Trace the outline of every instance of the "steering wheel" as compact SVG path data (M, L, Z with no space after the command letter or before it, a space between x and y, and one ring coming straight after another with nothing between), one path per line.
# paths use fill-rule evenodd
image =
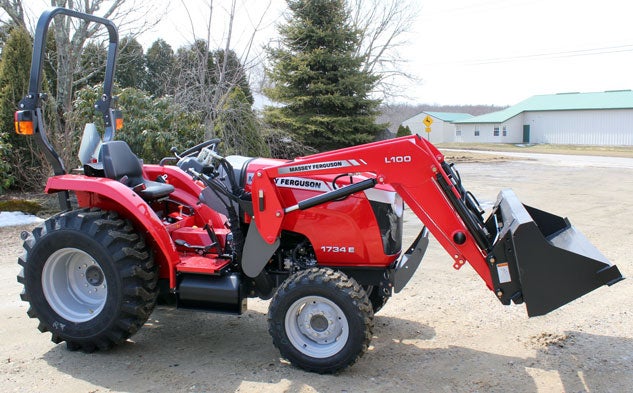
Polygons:
M216 151L215 150L216 145L222 141L218 138L214 138L194 146L186 150L181 153L177 153L176 147L171 147L170 152L174 154L174 157L166 157L162 159L159 164L161 166L165 165L168 162L177 160L178 161L177 165L180 166L184 159L197 155L206 148L210 146L212 151Z
M183 159L183 158L199 154L203 149L208 147L214 145L210 150L215 150L215 145L219 144L222 141L218 138L214 138L194 146L190 148L179 154L174 153L179 160Z

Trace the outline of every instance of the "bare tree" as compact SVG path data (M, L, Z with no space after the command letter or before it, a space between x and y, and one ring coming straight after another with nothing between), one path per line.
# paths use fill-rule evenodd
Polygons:
M23 4L21 0L0 0L0 7L7 15L9 20L14 24L22 27L27 28L26 23Z
M361 40L356 53L365 58L364 70L379 76L379 81L377 85L378 92L383 98L397 96L401 83L417 78L403 70L407 59L401 55L400 50L408 44L407 35L419 16L418 5L410 0L347 0L352 23L359 31Z
M57 61L57 83L56 100L64 110L70 108L71 92L77 81L77 75L85 72L81 67L80 56L86 43L92 39L99 39L104 33L100 26L86 21L62 16L58 16L53 23L52 29L55 40ZM63 7L113 20L117 25L120 31L134 37L145 31L157 23L161 16L151 18L149 13L154 12L147 2L131 0L50 0L50 5L54 7ZM24 26L32 32L35 27L27 24L27 20L36 19L31 15L26 15L23 0L0 0L0 8L5 12L8 19L15 24Z
M59 105L66 111L71 108L72 90L75 85L77 75L87 73L81 67L80 56L86 43L91 39L98 39L104 32L99 25L90 24L86 21L73 18L62 17L55 20L53 24L58 61L57 78L57 91L56 98ZM133 0L88 0L84 1L68 0L51 0L51 5L73 9L84 13L97 15L114 21L122 32L132 29L128 35L134 37L152 26L155 22L148 18L150 7ZM134 27L130 24L134 22Z
M94 70L84 70L82 66L81 55L86 44L91 40L98 40L105 36L105 30L99 25L91 23L85 20L60 15L55 18L51 27L55 45L53 56L49 57L51 63L50 68L55 74L55 100L58 114L55 125L51 128L53 139L61 148L61 156L67 163L72 155L67 146L72 146L74 129L72 125L66 125L64 115L72 109L73 88L85 82ZM148 2L133 0L50 0L50 5L54 7L62 7L93 15L97 15L114 21L121 32L127 31L129 35L134 36L148 29L156 23L160 16L152 18L148 15L154 12ZM22 0L0 0L0 6L13 23L20 24L33 31L34 26L27 25L26 20L36 19L25 13L24 5Z
M206 39L200 39L196 37L194 20L186 2L181 0L182 5L185 9L188 15L194 41L189 48L198 52L194 57L190 52L188 61L195 61L187 67L181 67L180 74L177 78L175 92L176 100L189 107L193 106L202 111L205 127L205 138L210 138L214 136L214 124L225 105L232 90L236 86L240 86L250 98L252 104L252 98L248 85L249 71L261 63L261 57L252 55L255 38L261 27L265 16L270 6L270 0L262 14L255 21L251 21L251 26L242 26L243 30L249 32L249 37L242 49L238 52L234 47L233 37L237 6L237 0L232 0L226 9L219 7L219 15L215 14L217 10L213 0L208 0L206 6L208 12L206 30ZM221 20L223 33L217 49L212 48L212 24L217 20Z

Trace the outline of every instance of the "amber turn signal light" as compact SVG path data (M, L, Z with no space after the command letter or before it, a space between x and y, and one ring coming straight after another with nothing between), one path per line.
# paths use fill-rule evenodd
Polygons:
M35 127L35 118L32 111L16 111L14 116L14 120L15 130L17 134L24 135L33 135Z
M114 120L115 130L119 131L120 130L123 128L123 118L122 111L118 110L113 110L112 112Z

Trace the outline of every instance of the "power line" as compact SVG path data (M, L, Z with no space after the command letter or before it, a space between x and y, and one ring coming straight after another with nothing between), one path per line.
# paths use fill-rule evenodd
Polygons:
M536 3L544 2L545 0L514 1L502 0L483 0L485 1L464 4L457 6L450 6L446 8L429 9L429 14L422 12L422 18L435 18L439 15L449 15L453 16L458 15L467 15L502 9L515 9L527 6L533 8Z
M425 64L428 66L438 66L453 65L457 64L462 65L480 65L504 63L520 61L529 61L547 59L568 58L573 57L601 55L614 53L629 52L633 52L633 44L628 45L608 46L595 48L572 50L556 51L513 56L490 58L459 62L442 62Z
M491 64L509 62L524 60L532 60L545 59L562 58L584 56L588 56L605 54L623 52L633 51L633 45L621 45L619 46L611 46L595 48L564 51L550 52L526 55L514 56L477 60L463 63L466 65L476 65Z

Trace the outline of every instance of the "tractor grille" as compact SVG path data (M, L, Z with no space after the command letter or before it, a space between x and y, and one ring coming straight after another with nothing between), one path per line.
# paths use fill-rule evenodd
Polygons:
M379 226L383 244L383 248L386 255L393 255L401 252L403 225L403 218L396 215L392 208L391 204L374 201L370 201L370 203Z

